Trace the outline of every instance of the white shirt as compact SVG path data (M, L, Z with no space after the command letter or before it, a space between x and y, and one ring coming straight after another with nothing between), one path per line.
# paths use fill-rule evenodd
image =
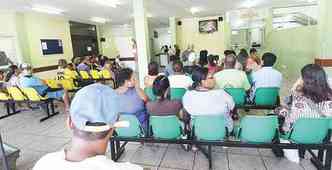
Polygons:
M172 75L168 77L170 83L170 87L173 88L183 88L187 89L188 87L192 86L193 81L192 80L190 77L183 74L181 75Z
M195 116L204 115L224 115L226 119L228 129L231 131L233 128L233 121L231 117L230 112L235 106L235 104L232 97L222 89L217 89L219 90L201 91L191 90L186 92L183 98L183 106L186 111L191 115Z
M105 156L99 155L101 156L97 156L90 158L88 158L83 161L79 162L72 162L65 160L65 153L63 149L62 151L48 154L42 157L35 165L33 169L34 170L143 170L143 168L137 165L136 165L129 163L116 163Z
M278 71L274 69L271 67L262 67L262 68L252 74L252 78L255 89L262 87L280 87L282 82L282 74Z

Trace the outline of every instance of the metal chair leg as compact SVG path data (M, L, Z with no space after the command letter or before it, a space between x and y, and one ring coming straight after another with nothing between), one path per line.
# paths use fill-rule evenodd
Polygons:
M324 169L327 170L331 170L331 166L332 156L332 148L328 148L330 149L327 149L325 157Z

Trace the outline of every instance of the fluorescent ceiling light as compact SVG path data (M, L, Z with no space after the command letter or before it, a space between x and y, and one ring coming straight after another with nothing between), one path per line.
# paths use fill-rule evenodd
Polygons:
M117 7L118 4L119 6L120 2L117 0L94 0L95 2L101 5L108 6L115 8Z
M252 8L257 5L258 5L258 0L245 0L242 5L243 7L248 8Z
M90 20L94 22L101 23L103 24L109 21L108 19L99 17L92 17Z
M194 14L198 12L202 11L202 8L198 7L192 7L189 9L192 14Z
M30 8L33 10L39 12L47 13L52 14L56 14L58 15L63 13L64 11L64 10L48 6L42 5L34 5Z
M146 13L148 14L146 15L148 18L152 18L154 16L150 13Z

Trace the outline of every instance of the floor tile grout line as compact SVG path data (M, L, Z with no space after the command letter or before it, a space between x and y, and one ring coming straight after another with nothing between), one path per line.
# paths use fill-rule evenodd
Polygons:
M226 149L226 154L227 164L228 170L232 170L230 168L230 162L229 155L229 151L230 150Z
M262 162L264 167L265 167L266 170L268 170L267 166L262 155L262 154L258 148L257 150L259 154L259 156Z
M166 148L160 161L158 165L157 164L157 169L159 169L165 157L169 147L169 143Z

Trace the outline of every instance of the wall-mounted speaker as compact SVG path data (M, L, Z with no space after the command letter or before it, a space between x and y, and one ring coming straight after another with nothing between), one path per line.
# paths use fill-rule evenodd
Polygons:
M177 23L178 26L181 26L182 24L181 20L180 22L179 20Z
M101 38L100 39L101 42L106 42L106 38L103 37Z
M221 22L223 21L223 17L218 17L218 21Z

